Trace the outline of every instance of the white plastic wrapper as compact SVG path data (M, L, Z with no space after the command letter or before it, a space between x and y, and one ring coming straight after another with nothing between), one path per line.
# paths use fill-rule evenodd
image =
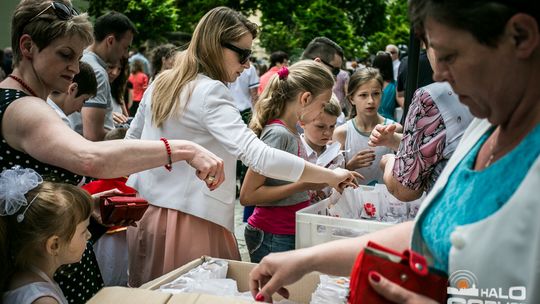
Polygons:
M311 299L310 304L345 304L347 301L347 297L349 293L349 287L350 279L346 277L337 277L325 275L320 275L320 282L316 289L312 295Z
M409 210L408 212L409 204L401 201L392 196L388 196L386 203L385 213L383 217L383 221L387 222L396 223L400 223L408 220Z
M161 291L173 293L190 292L195 292L219 295L235 295L238 293L236 281L228 279L226 279L228 268L228 263L222 260L212 259L193 269L169 283L165 284L160 287Z
M408 203L409 205L408 219L410 220L414 220L424 199L425 199L426 194L424 193L419 199L412 201Z

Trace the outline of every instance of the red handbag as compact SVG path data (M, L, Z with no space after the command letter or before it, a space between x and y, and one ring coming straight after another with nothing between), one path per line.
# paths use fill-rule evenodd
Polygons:
M137 221L141 219L149 205L147 201L140 197L135 197L135 193L131 194L124 194L120 195L116 194L112 196L104 196L100 197L100 210L102 223L108 225L116 225L125 220L128 221Z
M428 268L425 257L411 250L405 250L402 254L379 245L372 242L368 242L367 246L361 251L356 260L351 274L350 289L348 303L355 304L392 303L384 298L374 291L369 282L368 275L371 271L375 271L379 273L384 277L408 290L428 297L435 300L440 303L446 303L447 293L448 279L444 273L433 269Z

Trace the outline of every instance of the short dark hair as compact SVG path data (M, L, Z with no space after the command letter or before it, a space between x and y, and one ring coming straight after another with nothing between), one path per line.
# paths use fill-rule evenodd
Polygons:
M393 70L393 64L391 55L387 52L379 51L374 58L371 66L378 69L384 81L391 81L394 79Z
M492 1L478 0L409 0L409 13L411 21L416 32L422 40L425 40L424 29L424 22L428 16L440 23L471 33L479 43L489 46L495 47L503 33L507 22L513 15L520 12L530 15L535 18L540 26L539 16L540 6L538 1L524 0L515 0L511 1L499 0Z
M282 51L275 51L277 52L273 52L270 56L270 67L273 67L278 63L282 64L284 61L289 59L289 58L288 54Z
M79 73L74 76L73 82L78 84L76 97L81 96L79 95L87 94L94 97L97 93L97 82L94 70L88 63L80 61L79 64Z
M343 59L344 54L342 48L336 43L330 39L326 37L316 37L311 41L305 49L302 55L302 59L314 59L318 57L327 62L333 61L336 53Z
M119 40L123 37L126 32L130 31L134 34L138 33L135 26L128 17L121 13L113 11L108 13L97 18L94 27L94 37L97 42L101 42L110 34L114 35L115 39Z

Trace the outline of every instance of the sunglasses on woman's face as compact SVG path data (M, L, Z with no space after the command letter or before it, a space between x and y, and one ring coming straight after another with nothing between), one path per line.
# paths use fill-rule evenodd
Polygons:
M31 19L30 19L29 23L35 20L40 16L49 11L52 9L57 18L61 20L68 20L75 16L79 15L78 11L76 10L72 7L59 2L52 2L49 6L44 9Z
M235 46L229 43L223 43L222 46L231 50L235 52L239 55L239 63L243 65L244 64L248 61L252 53L252 50L248 49L243 49Z

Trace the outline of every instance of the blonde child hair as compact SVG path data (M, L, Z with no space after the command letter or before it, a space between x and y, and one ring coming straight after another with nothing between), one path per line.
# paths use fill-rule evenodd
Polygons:
M339 101L335 94L332 94L332 96L329 102L326 104L325 105L323 109L324 113L329 114L329 115L338 117L341 115L342 111Z
M7 281L15 271L28 268L32 262L44 257L45 252L44 247L47 240L53 236L58 236L62 246L68 244L74 235L77 225L89 218L92 210L93 198L84 190L71 184L55 183L45 181L28 191L24 196L27 204L21 206L15 213L9 214L3 212L9 208L8 203L9 190L2 187L0 197L0 205L2 212L0 219L0 257L2 261L3 267L0 277L0 285L4 292ZM3 171L2 175L8 171L14 171L12 169ZM16 169L27 171L32 169ZM3 183L6 176L2 176Z
M281 116L288 102L293 102L298 95L303 92L309 92L316 96L332 88L334 84L333 76L326 67L312 60L302 60L288 67L288 75L285 77L281 77L277 73L271 78L256 104L254 114L250 122L249 126L259 137L262 130L269 120Z

